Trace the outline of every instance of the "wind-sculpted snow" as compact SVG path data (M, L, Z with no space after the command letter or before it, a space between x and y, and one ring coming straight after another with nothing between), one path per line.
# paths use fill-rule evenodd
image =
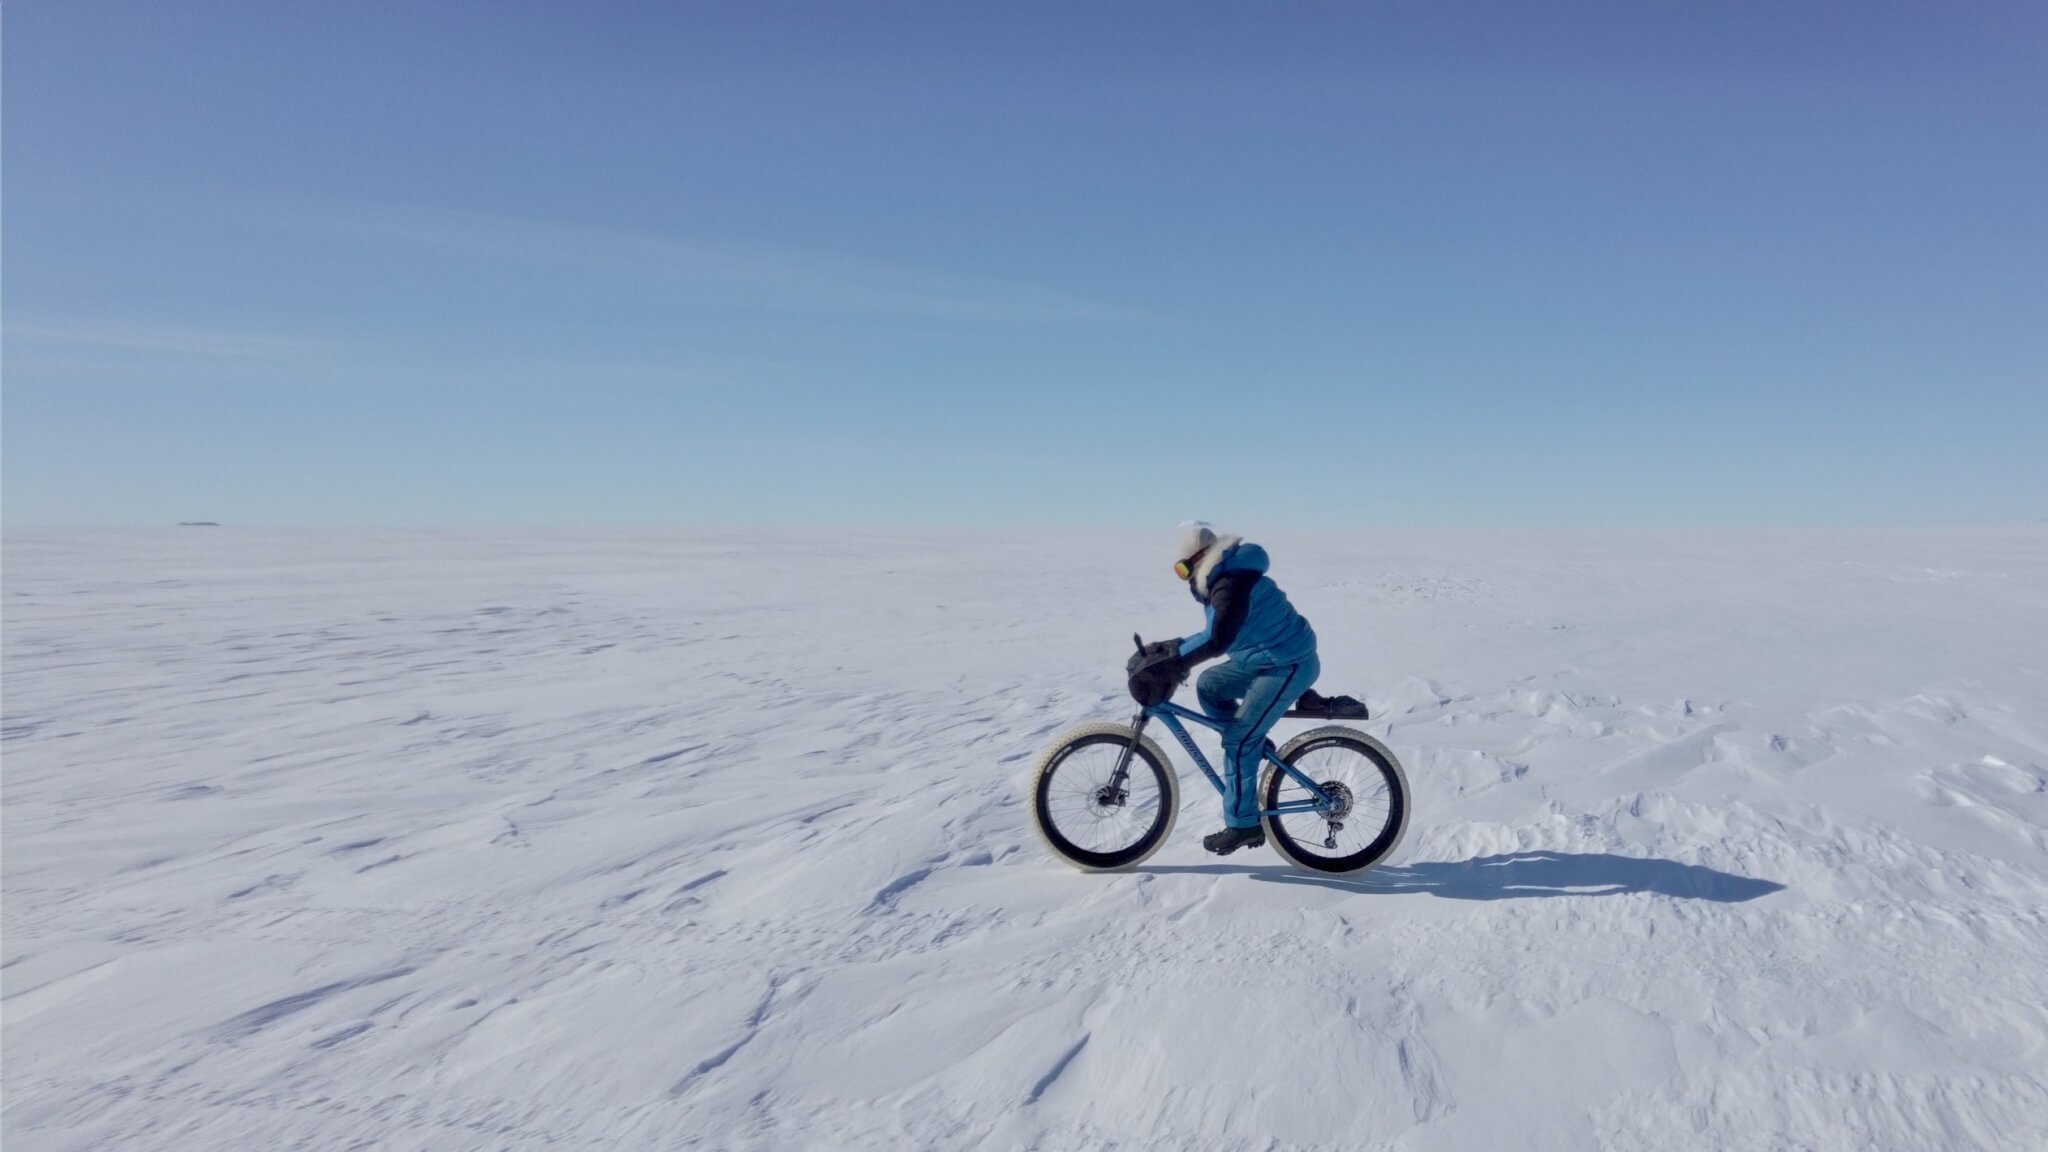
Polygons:
M1367 696L1377 734L1406 761L1418 808L1404 850L1388 866L1356 877L1299 874L1264 850L1216 861L1198 850L1218 802L1186 765L1178 837L1140 872L1091 877L1056 864L1029 831L1030 763L1063 728L1128 715L1119 680L1131 633L1178 635L1200 621L1151 540L776 533L513 536L12 533L4 550L4 1141L9 1152L100 1149L987 1148L1864 1150L2048 1148L2048 529L1933 534L1268 539L1278 576L1322 636L1326 689Z

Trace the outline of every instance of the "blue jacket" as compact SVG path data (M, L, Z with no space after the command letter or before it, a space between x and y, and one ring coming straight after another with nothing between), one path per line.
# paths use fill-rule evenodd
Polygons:
M1218 556L1204 559L1189 581L1191 593L1207 610L1207 625L1202 632L1184 639L1179 646L1182 658L1191 664L1223 655L1250 668L1277 667L1300 663L1316 653L1316 637L1308 622L1296 611L1276 583L1266 575L1270 562L1263 547L1237 540L1228 544Z

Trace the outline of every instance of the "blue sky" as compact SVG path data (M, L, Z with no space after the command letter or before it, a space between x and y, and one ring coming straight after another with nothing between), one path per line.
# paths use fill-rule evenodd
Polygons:
M536 525L725 523L1164 524L1199 515L1235 526L1633 526L1975 523L2041 519L2048 502L2048 11L2037 5L1465 4L181 4L11 0L4 25L4 508L7 524Z

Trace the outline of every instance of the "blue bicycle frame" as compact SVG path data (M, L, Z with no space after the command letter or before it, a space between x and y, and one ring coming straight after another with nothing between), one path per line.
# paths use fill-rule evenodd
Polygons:
M1182 722L1190 722L1220 733L1226 724L1204 714L1168 701L1142 710L1133 720L1134 739L1131 746L1125 749L1112 780L1111 789L1121 789L1136 740L1149 720L1157 719L1167 727L1199 767L1219 794L1225 793L1225 785L1191 737ZM1314 812L1328 814L1336 805L1316 782L1280 759L1270 740L1264 746L1262 759L1275 765L1309 792L1311 798L1284 803L1273 809L1261 811L1261 817Z

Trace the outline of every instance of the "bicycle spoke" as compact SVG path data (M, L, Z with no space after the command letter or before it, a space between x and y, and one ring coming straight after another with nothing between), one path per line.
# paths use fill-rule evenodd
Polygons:
M1283 833L1303 851L1319 857L1338 858L1355 855L1371 846L1385 831L1393 817L1393 795L1387 780L1376 762L1363 753L1342 745L1329 745L1313 749L1295 759L1292 766L1319 785L1336 784L1349 791L1352 800L1341 831L1331 835L1326 816L1314 811L1289 813L1276 819ZM1290 777L1284 779L1275 798L1281 804L1315 799L1315 793ZM1336 848L1323 848L1325 837L1333 838Z
M1150 768L1141 761L1133 760L1120 790L1126 798L1122 804L1105 805L1098 801L1114 777L1117 761L1123 758L1124 749L1103 743L1076 750L1054 767L1054 777L1047 785L1045 811L1064 838L1087 852L1115 852L1137 842L1155 823L1164 798Z

